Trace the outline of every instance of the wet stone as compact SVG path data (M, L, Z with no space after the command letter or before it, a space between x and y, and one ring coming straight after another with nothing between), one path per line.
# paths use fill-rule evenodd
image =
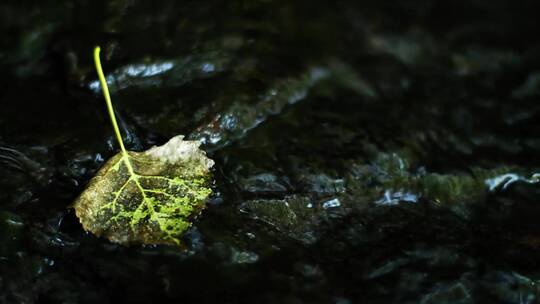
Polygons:
M530 279L515 272L506 272L499 271L486 274L484 283L482 284L485 289L485 291L501 302L506 302L513 303L511 302L526 303L534 303L538 301L540 296L540 290L537 284Z
M311 193L326 194L330 194L341 193L345 191L345 183L343 179L339 178L334 179L324 174L312 174L308 175L301 175L299 178L299 183L305 185L306 191Z
M79 1L72 3L5 1L0 5L0 84L0 303L215 303L369 303L539 303L540 256L539 159L540 84L537 33L539 1L503 2L368 1L201 1L191 3L169 0L152 2L122 0L109 2ZM69 207L108 158L118 153L89 51L97 43L102 44L104 67L127 150L142 151L182 134L199 143L216 163L208 186L214 191L203 210L186 217L191 226L182 238L185 248L166 245L119 245L85 232Z
M0 259L8 259L14 252L18 250L17 248L21 248L24 236L25 224L22 218L16 214L9 212L4 211L0 211L0 229L2 233L0 237L0 242L2 245L0 248Z
M250 264L255 263L258 261L259 257L256 253L247 251L240 251L234 250L231 255L231 263L236 264Z
M260 194L269 193L284 193L288 191L287 185L287 181L272 174L268 173L262 173L257 175L251 176L240 181L241 186L243 191L251 193L256 193Z
M446 304L455 303L464 304L475 303L473 298L467 286L460 282L453 284L441 284L423 298L420 303L424 304L433 303L448 303Z
M288 196L283 199L262 199L246 201L242 204L241 209L256 219L259 220L291 238L307 244L315 242L316 237L316 230L318 218L317 213L314 209L309 207L310 200L306 198L297 196Z

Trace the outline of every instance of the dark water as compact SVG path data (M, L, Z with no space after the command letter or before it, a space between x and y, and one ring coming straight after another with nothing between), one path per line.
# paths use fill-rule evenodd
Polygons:
M538 303L540 295L540 190L537 173L540 168L540 46L537 1L470 1L459 4L449 1L77 1L73 3L2 1L0 9L0 303L428 303ZM104 65L128 149L144 150L180 133L201 141L216 163L214 196L185 238L187 251L165 246L119 246L84 232L69 206L106 159L118 151L96 80L90 53L97 43L103 47Z

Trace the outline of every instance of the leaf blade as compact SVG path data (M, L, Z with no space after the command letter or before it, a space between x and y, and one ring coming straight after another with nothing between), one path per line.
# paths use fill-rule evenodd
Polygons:
M136 243L181 245L180 237L191 225L191 220L203 210L206 200L212 192L210 186L210 165L214 164L201 150L193 150L189 157L179 158L173 161L145 152L128 152L129 163L133 163L133 172L128 168L124 156L120 153L107 162L74 204L77 215L85 230L90 231L97 235L106 237L112 241L124 244ZM180 135L163 146L179 150L181 146L195 144L190 141L183 141Z

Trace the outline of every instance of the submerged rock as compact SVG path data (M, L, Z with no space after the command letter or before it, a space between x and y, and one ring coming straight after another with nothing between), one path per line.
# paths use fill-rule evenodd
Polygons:
M2 234L0 240L2 246L0 250L0 260L9 260L11 254L19 250L22 244L23 240L24 232L24 228L25 224L21 217L15 214L8 212L0 211L0 228L3 233Z
M190 82L206 78L210 78L230 67L231 55L214 51L205 54L203 53L174 60L149 60L146 62L134 64L130 64L112 71L106 78L107 84L113 89L112 92L129 88L148 89L157 87L162 88L177 87ZM98 80L89 83L87 87L96 93L101 93L101 87Z
M79 1L67 4L7 2L0 5L0 61L3 89L0 95L0 231L0 303L138 303L142 302L223 303L538 303L540 189L538 181L540 142L538 87L537 0L506 4L490 1L461 3L426 1L250 1L185 2L166 0L151 3L128 1ZM103 114L103 103L97 103L95 74L89 60L89 48L98 41L106 48L112 66L108 80L114 93L125 141L130 150L141 151L180 133L202 142L216 163L214 193L202 214L183 237L185 251L173 246L122 246L85 233L69 205L96 171L115 152ZM119 232L112 237L139 243L127 218L117 220L127 225L111 225L98 233ZM181 230L191 224L204 204L194 194L192 213L180 216ZM131 181L121 196L130 212L139 198ZM103 221L111 210L106 208L89 222L87 226ZM210 190L210 179L192 188ZM117 172L125 181L126 169L121 162ZM177 244L160 238L156 243Z

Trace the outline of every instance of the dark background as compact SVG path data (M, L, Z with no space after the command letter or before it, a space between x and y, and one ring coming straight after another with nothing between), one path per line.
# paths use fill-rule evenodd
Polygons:
M540 278L539 189L534 175L540 164L540 45L538 19L539 1L275 1L40 1L35 3L3 0L0 7L0 303L146 303L151 302L232 303L537 303L540 294L536 282ZM96 89L92 55L93 46L101 44L103 63L127 148L139 152L179 134L204 141L204 148L216 162L214 196L185 238L186 250L164 246L119 246L84 232L69 206L106 159L118 151L101 93Z

